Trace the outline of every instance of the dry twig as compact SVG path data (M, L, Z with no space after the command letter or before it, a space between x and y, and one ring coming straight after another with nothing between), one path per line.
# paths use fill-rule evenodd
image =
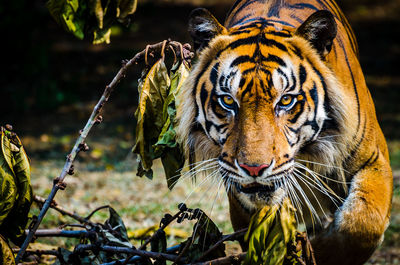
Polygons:
M87 146L85 142L87 136L94 124L102 122L102 117L100 114L104 105L108 100L113 90L123 77L124 78L129 67L145 60L147 61L148 50L151 50L150 57L153 52L159 52L166 46L170 50L172 46L175 50L175 54L179 54L184 59L193 57L193 53L190 52L190 46L181 44L177 42L169 40L148 46L144 51L138 53L130 60L124 60L122 66L109 85L107 85L100 99L94 108L84 128L80 131L80 135L76 141L74 146L69 155L67 155L66 161L59 177L55 178L53 182L53 188L45 201L41 210L36 220L30 227L29 232L18 253L15 259L16 263L19 263L41 222L46 214L58 191L66 188L66 184L64 180L67 174L73 175L73 163L77 154L81 151L87 150Z

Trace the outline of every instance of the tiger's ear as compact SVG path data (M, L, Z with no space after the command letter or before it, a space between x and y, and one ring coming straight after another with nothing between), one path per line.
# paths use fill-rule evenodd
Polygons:
M217 35L222 34L226 32L226 30L208 10L203 8L197 8L191 12L189 20L189 32L193 40L194 44L194 48L197 53L205 47L207 46L211 39L212 39Z
M336 36L337 32L337 26L334 17L331 12L324 10L320 10L322 11L317 11L307 18L307 20L297 29L296 34L304 38L309 41L314 48L318 51L322 58L326 56L330 51L332 47L333 41Z

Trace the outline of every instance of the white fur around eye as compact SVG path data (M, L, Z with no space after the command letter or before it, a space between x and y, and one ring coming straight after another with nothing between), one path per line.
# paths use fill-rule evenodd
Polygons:
M203 22L205 23L197 24L196 26L196 30L200 32L205 32L214 31L215 29L215 25L209 22Z
M276 70L275 70L272 75L272 80L274 87L278 90L279 90L283 91L284 89L287 85L286 79Z

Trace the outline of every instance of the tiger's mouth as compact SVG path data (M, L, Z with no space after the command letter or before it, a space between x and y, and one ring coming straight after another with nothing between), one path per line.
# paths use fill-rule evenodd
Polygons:
M235 187L238 192L241 193L250 194L248 195L256 194L260 194L267 195L272 193L276 191L277 188L276 185L265 185L255 182L248 184L241 184L237 182L235 182Z

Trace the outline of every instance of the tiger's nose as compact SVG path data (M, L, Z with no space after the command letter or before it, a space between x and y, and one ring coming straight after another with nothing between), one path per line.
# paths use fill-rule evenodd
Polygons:
M260 175L262 173L263 169L267 168L271 165L263 164L259 165L255 165L239 164L239 166L243 169L251 176L256 177Z

